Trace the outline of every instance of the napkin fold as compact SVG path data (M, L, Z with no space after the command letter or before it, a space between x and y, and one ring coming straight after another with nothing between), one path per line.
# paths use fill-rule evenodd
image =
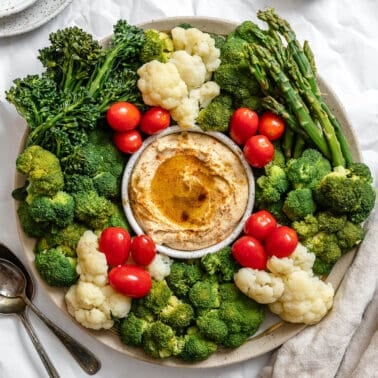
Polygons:
M267 366L264 367L260 373L260 378L310 377L314 378L319 377L323 378L334 377L342 378L349 377L378 377L378 298L377 283L378 259L377 255L378 241L378 209L370 217L367 223L367 233L335 296L332 311L317 325L307 327L300 333L281 346L278 350L274 352Z

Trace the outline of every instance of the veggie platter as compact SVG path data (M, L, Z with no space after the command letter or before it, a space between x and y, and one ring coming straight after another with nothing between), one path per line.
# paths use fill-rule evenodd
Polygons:
M21 241L33 272L57 306L82 325L97 339L112 348L135 358L153 363L194 368L226 365L253 358L276 348L310 324L318 323L332 308L333 296L364 236L363 223L376 203L369 168L362 163L356 138L339 101L316 72L315 60L308 43L300 44L291 26L271 9L257 12L266 29L250 21L237 24L224 20L201 17L168 18L134 26L122 20L115 25L113 35L100 44L76 26L50 34L51 45L39 51L39 58L45 69L43 73L16 80L6 95L28 125L16 164L15 200ZM185 248L188 242L182 229L195 225L203 218L209 221L213 206L218 207L230 197L236 199L215 215L216 223L229 222L229 216L240 201L240 191L233 185L224 200L219 200L227 178L214 171L223 150L209 169L204 163L216 148L206 148L201 139L194 139L199 148L187 147L189 134L210 134L214 132L227 135L239 148L254 174L254 209L243 225L243 231L226 247L195 259L189 256L197 247ZM123 172L134 153L148 151L150 137L157 141L154 163L164 161L154 169L145 194L138 186L149 174L145 171L133 181L122 183ZM176 124L183 130L178 154L163 156L165 131ZM169 243L189 257L177 259L160 252L159 245ZM136 232L130 219L125 218L124 207L131 204L144 233ZM170 218L163 227L151 226L155 211ZM203 242L205 234L189 231ZM175 222L179 224L178 231L166 228ZM125 189L133 199L125 204ZM227 163L219 169L226 172Z

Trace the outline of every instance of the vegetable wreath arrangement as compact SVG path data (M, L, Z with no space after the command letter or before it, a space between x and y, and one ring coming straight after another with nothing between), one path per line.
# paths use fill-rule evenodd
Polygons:
M5 97L26 121L29 129L25 147L16 162L17 171L26 177L25 185L12 193L19 200L18 215L24 233L37 239L34 252L36 269L49 286L66 288L65 299L68 311L83 326L96 330L115 327L123 344L140 347L152 358L175 357L188 362L205 360L219 348L237 348L256 332L263 320L265 307L288 322L313 324L321 320L332 306L334 289L322 280L341 257L360 243L364 236L363 224L376 203L370 170L365 164L354 161L340 125L323 98L317 83L314 58L307 42L301 45L290 25L270 8L256 14L268 26L264 28L246 20L227 36L204 33L188 24L178 25L168 33L151 29L143 30L122 20L117 22L110 42L104 47L80 28L70 27L50 34L50 46L40 50L38 57L45 69L42 73L15 80ZM255 208L245 223L243 234L231 245L199 259L176 260L157 252L154 240L147 235L133 235L123 211L120 187L123 171L129 157L141 147L144 138L157 133L175 123L184 129L198 125L203 131L218 131L226 134L241 147L256 177Z

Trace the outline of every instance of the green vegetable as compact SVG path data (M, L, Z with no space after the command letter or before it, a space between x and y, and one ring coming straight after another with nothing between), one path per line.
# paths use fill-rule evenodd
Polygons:
M149 323L145 320L136 316L132 311L127 317L121 320L118 327L118 331L121 342L127 345L136 346L142 346L142 338L143 334L147 329L149 327Z
M137 305L146 307L150 311L154 314L158 314L167 306L172 295L172 292L165 280L160 281L153 281L151 289L147 296L143 297Z
M219 310L213 309L205 312L202 312L200 316L196 319L196 324L201 334L205 336L208 339L214 342L219 345L223 344L226 339L228 335L228 326L223 320L219 318Z
M188 296L191 303L195 308L202 309L207 309L219 307L220 303L219 295L218 290L218 282L211 280L204 279L197 282L193 285L189 291Z
M343 228L337 231L337 236L339 243L340 248L344 251L348 251L356 246L360 244L364 237L364 231L360 224L357 224L347 221Z
M341 249L339 245L339 241L336 234L328 233L321 231L312 237L306 239L302 242L308 249L309 251L314 253L319 259L329 264L333 264L341 257L342 253Z
M46 221L36 222L30 214L29 209L29 205L23 201L19 205L17 212L20 223L23 230L28 236L33 237L41 237L50 231L51 227L50 223Z
M174 50L174 46L172 40L167 33L163 32L153 29L148 29L144 31L144 33L146 39L141 49L140 55L140 59L142 63L146 63L153 60L157 60L161 62L166 63Z
M313 214L316 209L316 204L313 198L311 189L306 188L302 188L298 189L295 189L289 192L286 197L284 201L282 210L291 221L302 219L307 215Z
M44 281L46 281L48 285L56 287L68 287L75 283L78 277L76 270L77 259L69 256L66 256L62 248L58 247L45 250L40 252L35 255L35 266Z
M198 125L205 131L209 131L211 130L223 132L227 131L229 126L229 122L234 110L232 99L229 95L221 94L219 96L215 97L207 107L200 110L197 120Z
M184 328L189 326L193 320L194 316L194 311L191 305L188 303L183 302L175 296L172 295L169 299L167 305L163 308L161 310L158 315L159 320L175 329L180 330Z

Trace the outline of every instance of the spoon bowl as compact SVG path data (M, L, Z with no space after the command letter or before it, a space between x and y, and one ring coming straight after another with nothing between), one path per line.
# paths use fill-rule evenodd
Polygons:
M10 298L6 296L2 295L0 295L0 314L17 314L24 311L26 306L26 304L21 297L12 297Z

